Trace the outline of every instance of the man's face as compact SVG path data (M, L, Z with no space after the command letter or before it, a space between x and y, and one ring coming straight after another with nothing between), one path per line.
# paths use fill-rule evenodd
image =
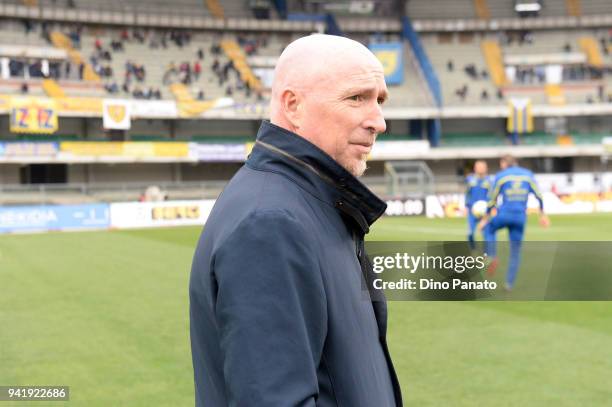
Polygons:
M477 161L474 166L474 170L477 175L481 177L486 175L488 171L487 164L486 162L482 161Z
M366 159L378 134L387 130L380 105L387 99L387 90L382 69L377 61L363 58L360 62L353 64L350 69L330 71L326 78L305 95L303 103L303 119L300 124L299 133L323 150L354 176L361 176L366 170Z

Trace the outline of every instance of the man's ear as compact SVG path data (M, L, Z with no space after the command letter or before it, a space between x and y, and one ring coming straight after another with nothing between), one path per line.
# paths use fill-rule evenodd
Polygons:
M294 91L290 89L285 89L281 95L280 99L282 110L286 118L294 129L299 129L301 124L302 116L302 102L303 100L299 94Z

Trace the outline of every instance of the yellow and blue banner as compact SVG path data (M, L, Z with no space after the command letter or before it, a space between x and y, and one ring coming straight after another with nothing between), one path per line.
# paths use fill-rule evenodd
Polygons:
M401 85L404 81L404 71L403 48L403 44L400 42L388 42L386 43L378 43L370 44L369 48L372 52L379 60L383 66L386 84L389 85Z
M533 118L531 102L530 98L512 98L509 102L509 111L507 125L507 132L512 133L521 134L533 132Z
M169 157L174 158L187 158L189 155L189 142L133 142L111 141L90 142L88 141L66 141L60 143L60 149L62 153L74 156L86 156L99 157L110 156L132 158L165 158Z
M58 117L56 105L54 99L27 97L11 97L11 114L10 131L14 133L35 133L50 134L56 132L58 128Z

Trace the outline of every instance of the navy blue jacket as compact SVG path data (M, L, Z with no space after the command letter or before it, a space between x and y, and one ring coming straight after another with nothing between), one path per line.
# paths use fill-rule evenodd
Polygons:
M368 291L364 282L372 277L363 248L363 237L373 222L384 212L386 205L323 151L297 135L265 121L260 128L256 144L246 163L231 180L215 204L199 241L193 262L190 283L190 309L192 354L195 379L196 406L214 407L231 406L254 406L269 407L308 406L381 407L402 406L400 390L386 343L386 304L380 292Z

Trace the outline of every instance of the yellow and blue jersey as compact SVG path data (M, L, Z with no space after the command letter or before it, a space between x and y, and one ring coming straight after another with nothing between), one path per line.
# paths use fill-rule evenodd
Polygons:
M535 180L534 175L530 170L517 166L511 166L500 172L496 176L489 194L488 201L488 213L493 207L497 207L498 213L502 213L525 214L527 207L528 197L530 193L534 194L539 203L540 208L543 212L543 199ZM501 203L498 204L499 197L501 197Z
M491 176L478 177L476 174L471 174L466 177L466 181L467 189L466 187L465 205L469 210L475 202L482 200L487 201L488 197L489 190L493 183L493 177Z

